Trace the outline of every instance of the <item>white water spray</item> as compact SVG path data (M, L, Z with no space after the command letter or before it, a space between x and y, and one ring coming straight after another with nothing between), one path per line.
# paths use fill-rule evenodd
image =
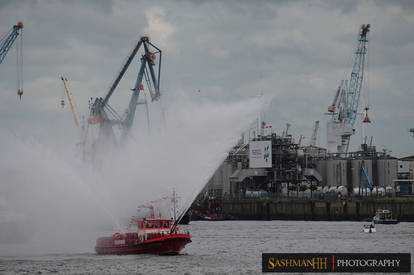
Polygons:
M188 206L206 183L226 155L228 151L238 140L242 131L247 129L257 114L265 106L263 98L254 98L232 103L216 103L205 101L196 104L185 98L167 106L166 112L167 128L162 131L153 130L149 136L144 125L135 127L133 133L134 139L130 139L122 148L105 157L98 169L90 169L71 154L63 154L48 148L48 140L36 141L18 138L5 129L0 129L0 149L3 156L0 160L1 183L0 188L0 223L2 227L0 234L0 254L89 252L93 251L95 240L100 234L114 230L127 223L131 215L135 214L137 205L166 196L171 196L173 187L185 203L181 205L182 209ZM52 128L44 130L50 132L50 138L53 139ZM61 145L72 149L72 144Z

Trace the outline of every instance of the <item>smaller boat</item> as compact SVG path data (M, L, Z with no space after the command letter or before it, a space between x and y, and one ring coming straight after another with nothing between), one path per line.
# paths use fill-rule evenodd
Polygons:
M393 218L392 216L392 212L390 210L382 209L378 209L375 216L373 218L373 222L376 224L396 224L400 222L398 220Z
M363 230L364 233L374 233L376 232L376 228L375 228L374 224L369 224L371 225L364 225Z

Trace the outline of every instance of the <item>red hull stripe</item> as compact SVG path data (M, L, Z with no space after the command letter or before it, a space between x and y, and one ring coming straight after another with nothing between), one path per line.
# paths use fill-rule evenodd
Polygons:
M186 235L177 234L172 236L166 236L159 238L151 239L141 243L135 244L131 244L116 246L96 246L95 249L98 254L142 254L146 253L151 254L177 254L183 249L186 244L191 242L190 236Z

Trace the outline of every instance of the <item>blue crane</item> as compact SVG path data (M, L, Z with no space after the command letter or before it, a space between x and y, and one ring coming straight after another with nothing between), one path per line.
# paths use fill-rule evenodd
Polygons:
M330 115L332 115L332 119L328 124L328 148L330 142L337 145L337 149L339 153L348 152L350 137L354 133L353 129L358 113L358 109L364 75L365 62L366 58L368 41L367 36L370 30L370 24L366 25L362 25L358 37L358 43L357 48L354 54L354 59L353 68L351 73L350 80L342 80L337 90L332 104L328 109ZM363 121L365 123L371 122L368 116L367 112L369 108L366 105L365 110L365 117Z
M356 119L361 91L364 74L365 62L367 50L367 45L368 41L367 39L367 35L370 30L370 24L362 25L361 30L359 36L357 49L355 53L354 65L351 74L347 96L348 108L348 119L353 126Z
M17 94L19 95L20 99L23 94L23 82L22 61L23 63L22 54L22 34L23 24L20 20L16 25L13 26L5 36L1 38L0 43L0 64L2 63L17 37L20 35L20 46L19 43L16 44L17 48L17 65L18 69L17 82L17 87L18 89Z
M127 136L129 131L133 124L137 103L140 92L144 90L143 80L145 79L147 88L151 97L152 101L157 100L160 95L160 88L161 54L162 53L160 49L150 42L148 36L143 36L138 40L136 44L128 55L123 65L108 89L104 97L96 98L90 109L90 115L88 119L88 124L100 124L100 133L99 138L104 139L109 138L113 139L115 136L112 127L114 125L120 125L122 129L122 133L123 137ZM145 50L140 59L141 63L136 82L133 88L131 89L132 93L126 113L125 117L121 118L112 107L108 104L109 100L114 93L119 83L136 55L141 47ZM159 55L158 62L156 63L157 58L156 55Z
M371 177L369 177L364 164L362 164L361 167L361 169L365 178L367 187L371 189L372 191L373 185L373 184L370 178Z

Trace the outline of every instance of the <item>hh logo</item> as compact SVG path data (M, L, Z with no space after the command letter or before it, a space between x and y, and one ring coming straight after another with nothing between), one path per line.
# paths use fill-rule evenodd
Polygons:
M268 162L270 154L269 153L269 146L270 145L264 147L264 159L266 163Z

